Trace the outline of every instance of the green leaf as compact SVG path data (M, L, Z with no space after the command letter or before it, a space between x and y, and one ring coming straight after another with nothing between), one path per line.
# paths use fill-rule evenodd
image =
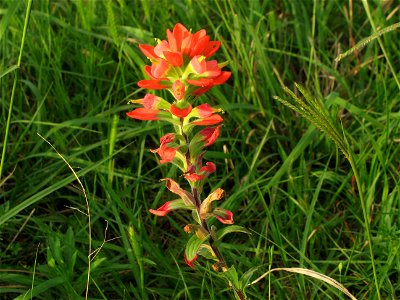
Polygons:
M186 258L188 261L192 261L195 257L200 247L203 243L205 241L209 238L209 235L206 236L202 239L200 239L195 233L189 240L187 243L185 251Z
M205 244L201 244L203 245L200 245L199 250L198 249L197 254L209 260L216 260L215 255L210 246Z
M4 76L13 71L19 68L17 65L13 65L6 70L1 72L0 74L0 78L4 77Z
M232 226L225 227L217 232L216 235L216 240L218 241L222 239L222 237L226 235L227 234L235 232L240 232L248 234L251 234L251 232L244 227L236 225L230 225Z
M242 286L247 286L255 272L259 270L260 268L264 267L263 265L261 266L257 266L252 268L247 271L242 275L241 280Z
M238 276L237 272L234 266L232 266L225 272L221 274L232 284L234 288L240 290L241 288L241 287Z
M0 24L0 40L4 37L6 37L5 34L6 31L9 27L10 22L13 20L13 17L22 1L16 0L14 0L9 6L2 17Z
M196 207L193 205L187 205L183 199L178 199L170 201L170 207L169 205L170 210L187 209L193 209Z

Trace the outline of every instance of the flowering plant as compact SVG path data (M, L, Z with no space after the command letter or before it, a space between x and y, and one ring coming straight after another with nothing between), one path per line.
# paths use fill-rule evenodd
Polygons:
M188 266L194 269L199 255L214 261L212 268L217 272L221 270L229 283L238 299L246 299L242 286L239 282L234 267L229 268L216 244L226 234L234 231L247 232L245 228L234 225L217 231L215 226L209 226L208 220L214 218L224 224L230 225L234 223L232 212L221 207L214 207L213 202L223 199L224 191L220 188L213 191L206 197L202 197L203 187L208 176L216 171L216 164L210 161L203 164L203 159L207 148L214 144L219 135L223 119L220 114L222 110L205 103L193 107L193 103L196 99L214 86L225 83L231 77L231 72L221 70L228 64L209 59L219 48L221 43L217 41L211 41L204 28L193 34L181 24L176 24L172 31L166 29L167 40L158 40L157 46L145 45L139 45L140 50L150 60L151 64L144 67L145 72L150 78L138 82L138 86L146 89L157 90L168 90L173 97L172 103L153 94L147 94L141 99L129 101L142 106L127 113L128 117L140 120L161 120L172 124L174 132L168 133L160 138L160 147L151 151L159 155L161 164L171 163L180 169L191 190L186 190L171 178L162 179L170 191L177 195L178 199L167 202L157 209L150 209L151 213L158 216L164 216L175 210L187 210L192 212L194 224L187 224L184 228L185 232L192 234L187 243L184 254L184 259Z

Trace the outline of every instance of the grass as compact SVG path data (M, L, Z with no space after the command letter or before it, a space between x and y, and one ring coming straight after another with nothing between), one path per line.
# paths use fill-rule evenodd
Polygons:
M0 140L2 151L0 177L0 299L79 299L85 297L88 272L88 252L91 248L88 299L225 299L234 297L223 281L205 262L194 272L183 263L183 250L188 238L182 228L188 219L179 212L165 218L156 218L147 212L171 197L158 179L179 174L176 169L159 165L155 155L148 151L156 146L160 135L169 131L161 122L135 122L125 117L128 99L140 98L144 92L135 85L144 76L143 67L147 62L138 49L138 43L154 43L154 37L165 38L165 29L179 22L196 31L202 28L223 44L217 55L218 60L228 60L232 76L227 84L213 88L202 100L223 107L225 120L220 139L206 155L217 164L217 172L210 178L208 190L223 187L228 194L223 206L235 212L235 224L247 227L254 233L249 237L240 233L225 236L221 248L226 259L241 275L251 269L251 281L275 268L304 268L327 275L342 284L358 299L396 299L400 296L399 273L399 207L400 203L399 144L400 99L399 74L399 7L395 1L215 1L33 1L29 10L29 1L9 0L1 4L0 39ZM250 299L346 299L345 295L330 285L311 277L282 271L273 272L246 290ZM329 137L272 97L289 100L282 87L293 89L296 81L322 104L327 115L346 136L346 141L354 156L360 182L357 186L352 167ZM85 196L89 204L91 218L89 224ZM369 246L376 266L375 279ZM339 61L334 59L349 50L348 54ZM359 47L351 48L364 39L368 40ZM63 156L64 162L46 140ZM362 198L366 214L364 218L361 202ZM366 222L370 228L370 242Z

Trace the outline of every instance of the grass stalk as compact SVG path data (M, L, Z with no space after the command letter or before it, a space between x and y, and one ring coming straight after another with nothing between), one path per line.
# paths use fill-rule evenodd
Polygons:
M3 145L2 154L0 162L0 179L1 181L6 154L7 144L11 119L13 111L13 106L15 95L17 83L19 78L19 74L18 70L21 65L22 56L25 43L26 35L27 30L31 11L31 8L33 0L29 0L27 5L23 30L20 48L18 59L16 67L14 74L14 78L11 95L9 106L8 115L6 123L5 133L3 141Z
M376 267L372 242L372 237L370 227L367 210L365 202L364 193L362 184L354 158L352 153L349 154L348 160L351 166L357 185L361 206L363 213L364 224L367 236L370 258L373 271L374 282L376 290L376 294L379 300L381 299L380 289Z

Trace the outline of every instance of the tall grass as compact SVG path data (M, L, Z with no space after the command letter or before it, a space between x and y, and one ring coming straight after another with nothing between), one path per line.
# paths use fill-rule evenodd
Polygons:
M400 296L399 273L399 141L400 101L399 84L399 8L395 1L378 2L338 1L146 1L32 1L9 1L0 3L0 137L2 152L0 178L0 299L81 299L87 291L89 299L227 299L232 295L219 276L206 264L194 272L183 263L183 248L188 237L180 226L186 223L178 213L172 218L155 218L147 212L169 198L158 178L175 175L176 169L158 165L156 155L148 151L157 145L158 137L169 130L161 123L134 122L125 118L129 99L140 98L144 92L135 85L144 75L143 70L146 60L138 49L138 43L153 43L155 38L164 38L166 29L179 22L195 31L204 27L213 38L223 41L218 60L227 59L233 75L228 84L213 88L206 101L219 106L226 112L221 138L207 154L217 165L216 175L210 178L209 190L222 186L227 193L226 208L235 212L235 223L253 231L251 238L239 233L224 237L221 248L227 261L254 280L269 270L280 268L303 268L329 276L343 285L358 299L396 299ZM337 289L319 280L299 274L271 272L264 280L248 288L250 299L346 299ZM347 133L346 142L354 155L359 177L357 186L351 167L331 139L273 97L287 99L283 86L293 89L296 81L314 98L319 100L326 115ZM363 192L366 216L361 208L359 196L360 188ZM85 190L90 211L90 223L84 194L75 173ZM369 37L365 46L352 48ZM372 258L377 266L374 280ZM45 140L68 162L68 166Z

